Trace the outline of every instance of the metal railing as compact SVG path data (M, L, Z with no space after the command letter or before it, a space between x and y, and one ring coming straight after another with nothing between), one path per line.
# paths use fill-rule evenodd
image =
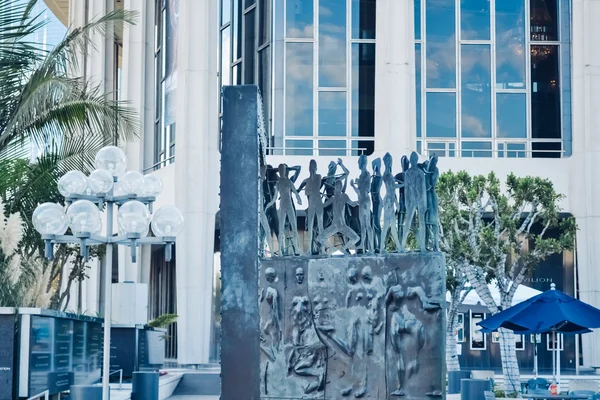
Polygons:
M109 373L109 379L110 377L110 376L115 374L118 373L119 373L119 386L118 390L120 391L124 389L122 389L123 373L123 369L118 369L120 370L116 370Z
M50 394L49 390L47 390L45 391L40 393L27 399L28 400L35 400L39 399L44 398L44 400L49 400L50 398ZM60 398L60 392L59 394L59 400Z

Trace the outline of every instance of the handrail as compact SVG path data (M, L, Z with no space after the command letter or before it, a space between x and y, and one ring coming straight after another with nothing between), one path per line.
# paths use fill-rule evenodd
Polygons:
M124 389L122 389L123 373L123 369L118 369L120 370L114 370L116 371L109 372L109 377L114 374L119 373L119 386L118 390L120 391Z
M43 392L42 392L31 397L26 400L32 400L41 399L42 397L42 395L45 400L49 400L50 392L51 391L47 390Z

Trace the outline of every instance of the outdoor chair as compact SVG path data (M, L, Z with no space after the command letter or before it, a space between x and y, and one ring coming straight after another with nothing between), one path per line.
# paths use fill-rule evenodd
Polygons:
M486 391L485 390L484 395L485 400L495 400L496 398L495 394L494 392Z
M530 379L527 384L527 390L528 394L531 390L544 389L548 389L550 383L547 379L541 378L537 378L535 379Z
M596 394L594 391L590 390L573 390L575 391L570 391L570 394L573 395L582 396L587 395L589 400L594 400Z
M551 391L547 389L530 389L527 394L544 395L548 395L551 396ZM527 395L523 396L527 399Z

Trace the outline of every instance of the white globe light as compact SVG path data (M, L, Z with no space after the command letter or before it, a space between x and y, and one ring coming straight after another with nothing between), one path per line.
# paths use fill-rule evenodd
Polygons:
M122 184L124 190L126 194L131 194L142 195L144 187L144 176L138 171L129 171L123 175L119 180Z
M95 158L95 165L97 169L105 170L109 172L112 176L119 176L125 172L127 164L127 161L125 153L122 150L115 146L108 146L101 149L97 154Z
M143 196L150 197L156 197L162 192L163 186L162 182L160 178L154 174L148 174L144 176L144 181Z
M123 234L128 234L133 233L138 234L143 237L147 235L150 221L150 213L146 205L136 200L132 200L127 202L120 207L118 211L117 219L120 233Z
M108 171L104 170L95 170L89 175L88 179L88 183L90 188L94 194L103 195L107 194L113 187L114 182L113 177Z
M101 215L97 206L93 203L87 200L78 200L69 206L67 213L68 224L74 234L87 233L93 234L100 232L102 226Z
M36 230L43 235L61 235L65 233L68 227L67 220L63 207L55 203L43 203L36 208L32 217L32 221Z
M113 188L113 196L115 197L124 196L127 194L125 190L124 186L122 182L117 181L117 182L114 183Z
M85 194L88 185L87 178L82 172L73 170L75 171L70 171L60 178L58 185L59 192L65 197L69 197L75 195L80 195Z
M156 211L153 216L151 225L154 235L158 237L173 237L178 235L183 228L184 220L180 211L174 206L163 206Z

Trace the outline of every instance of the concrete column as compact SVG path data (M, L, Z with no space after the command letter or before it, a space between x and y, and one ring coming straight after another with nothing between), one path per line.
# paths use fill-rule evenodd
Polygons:
M378 152L389 151L392 155L407 154L416 149L416 97L415 74L414 39L414 0L378 0L377 5L376 51L375 114L375 147Z
M597 163L600 158L600 142L597 137L597 128L600 124L600 49L588 38L600 36L600 27L597 22L600 17L600 0L573 0L572 27L573 108L573 154L571 160L570 203L579 228L577 235L577 264L579 279L580 299L596 307L600 307L600 289L598 285L600 274L597 264L600 259L600 202L600 178L597 172ZM600 365L600 332L596 331L594 333L583 335L583 349L584 365Z
M215 218L218 207L219 174L218 123L217 37L218 29L218 2L211 0L180 0L179 6L177 111L176 115L177 131L175 158L175 204L183 213L185 220L184 232L179 236L176 244L177 292L178 334L178 359L181 364L208 363L211 326L211 309Z

